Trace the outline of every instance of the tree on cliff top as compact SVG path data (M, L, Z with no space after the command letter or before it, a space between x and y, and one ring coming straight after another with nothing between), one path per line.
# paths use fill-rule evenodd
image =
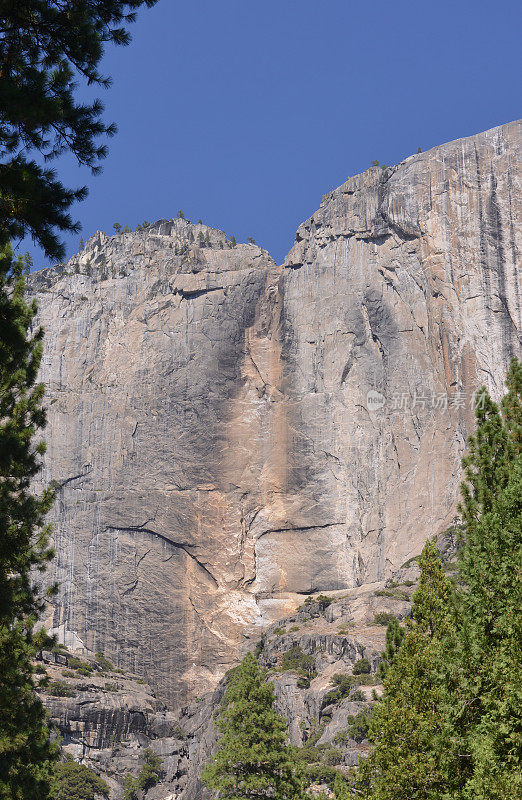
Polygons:
M299 800L303 797L301 781L297 773L297 767L292 748L287 745L286 723L273 707L275 697L272 683L266 681L266 673L257 663L253 655L249 653L233 673L223 700L221 714L217 725L222 734L219 740L216 754L203 771L203 779L207 786L219 791L219 796L231 800L265 800L268 796L274 800Z
M55 232L77 231L79 227L71 218L68 211L73 202L86 197L86 188L73 189L65 187L57 178L54 171L39 165L29 154L36 152L49 161L64 152L71 152L80 164L88 166L95 174L100 168L100 160L106 156L106 147L99 143L99 136L113 136L115 125L106 125L101 118L103 107L99 100L86 104L75 98L77 78L106 88L111 81L98 70L106 42L124 46L131 40L124 25L135 20L135 10L143 5L152 6L157 0L7 0L0 0L0 231L3 241L31 234L49 257L63 258L63 248Z
M31 331L36 305L25 303L23 265L20 259L13 261L11 249L7 247L0 254L0 604L0 800L45 800L48 794L49 769L56 752L50 743L46 714L35 693L32 660L44 640L33 633L34 624L42 607L40 589L35 583L35 573L44 570L52 554L49 544L49 529L43 520L52 503L52 492L47 490L39 497L30 491L30 482L40 469L40 457L44 451L43 443L34 443L35 434L45 425L45 413L42 407L43 386L35 383L42 354L42 330Z

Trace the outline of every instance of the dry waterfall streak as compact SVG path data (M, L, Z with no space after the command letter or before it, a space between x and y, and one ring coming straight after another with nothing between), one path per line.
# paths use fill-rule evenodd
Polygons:
M46 625L88 652L103 651L121 667L146 677L163 701L176 708L216 686L246 640L294 611L311 592L362 595L370 585L380 585L420 551L425 539L448 528L454 517L460 477L460 459L473 423L473 392L482 383L498 399L510 357L521 352L521 218L519 197L521 125L515 122L411 156L395 167L372 167L324 196L319 208L299 229L292 249L281 267L260 246L229 241L221 231L183 219L161 220L135 232L95 233L67 264L33 273L29 282L46 335L41 377L47 387L48 445L42 482L56 481L60 489L52 515L57 556L48 577L61 585L46 618ZM135 519L154 520L143 527L126 524Z

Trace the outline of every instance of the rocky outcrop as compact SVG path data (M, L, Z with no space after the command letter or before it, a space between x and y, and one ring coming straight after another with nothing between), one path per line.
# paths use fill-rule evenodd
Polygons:
M309 597L292 615L280 619L268 627L254 648L258 662L268 670L267 677L274 683L277 710L287 720L290 743L299 748L299 759L316 775L321 788L328 793L323 781L325 770L346 772L368 753L367 725L375 700L382 692L379 666L385 643L386 620L393 616L402 621L411 614L411 599L420 574L415 556L395 571L386 583L354 588L349 591ZM201 783L201 770L215 751L218 735L215 721L227 683L226 675L216 689L181 709L178 722L185 735L176 775L161 788L182 800L198 800L214 797ZM452 528L438 536L436 542L447 575L454 574L456 556L457 530ZM351 680L351 687L335 693L335 678L341 676ZM357 669L363 659L367 662L363 671ZM159 753L160 741L151 744Z
M287 720L290 743L300 748L306 763L313 762L314 758L324 759L321 765L334 764L342 771L357 763L358 759L366 754L369 746L365 736L353 738L351 724L355 715L370 710L374 700L373 692L382 692L377 670L384 643L386 626L375 623L375 615L378 611L403 617L409 613L410 603L402 597L399 601L382 590L360 587L330 601L306 603L295 613L270 625L255 648L259 663L268 669L268 675L275 688L277 710ZM218 734L214 721L226 686L226 677L213 693L208 693L199 702L184 707L180 712L179 725L187 735L178 775L165 787L184 800L197 800L214 797L201 783L201 771L215 750ZM354 688L346 697L329 698L334 675L352 675L355 664L363 658L368 661L370 673L354 677ZM308 677L284 661L290 651L308 659ZM404 587L410 597L412 589L410 580ZM159 743L152 743L156 751ZM409 574L416 574L412 567Z
M373 167L324 197L319 210L299 228L295 245L281 268L256 245L232 245L221 232L182 220L160 221L140 231L110 237L97 233L67 265L37 273L30 279L46 334L42 376L48 388L49 416L44 481L56 480L59 491L53 514L57 554L50 577L61 585L46 623L70 646L104 651L117 666L144 676L172 706L213 688L252 635L297 607L308 593L349 591L381 581L419 552L427 536L446 528L454 516L464 441L473 424L472 393L483 382L498 397L509 358L520 351L521 280L520 123L511 124L410 157L394 168Z
M121 798L125 775L137 776L143 764L143 753L149 746L162 760L162 781L150 796L166 798L173 794L173 788L182 789L189 759L187 738L179 723L177 714L169 712L140 677L114 669L105 658L103 668L95 659L87 657L81 660L62 649L59 653L42 652L36 668L41 675L45 669L46 683L40 690L40 695L59 734L62 751L102 775L110 786L112 798ZM199 737L197 746L202 749L203 737Z

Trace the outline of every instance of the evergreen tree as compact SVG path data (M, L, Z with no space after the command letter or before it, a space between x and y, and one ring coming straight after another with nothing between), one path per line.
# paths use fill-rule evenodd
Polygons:
M123 793L122 800L137 800L139 788L137 779L133 778L131 774L127 774L124 778L123 785Z
M518 359L513 359L508 372L506 380L508 391L502 400L501 405L504 423L508 432L509 452L509 456L512 460L518 457L522 451L522 364Z
M51 783L51 800L94 800L99 797L108 798L110 793L109 787L103 779L86 766L75 762L72 757L67 756L65 761L56 765L53 771Z
M125 775L123 786L123 796L122 800L137 800L144 793L159 783L164 773L162 759L158 756L148 747L144 753L144 764L137 778L133 778L130 774Z
M346 780L338 774L335 777L334 782L333 789L335 800L352 800L354 796Z
M446 711L447 695L447 678L445 668L446 651L453 637L452 600L452 589L444 574L434 543L427 541L419 561L421 574L418 586L413 596L412 620L408 621L408 629L397 650L400 634L390 625L388 641L390 657L385 677L383 698L376 706L371 718L369 736L375 747L360 768L357 777L357 789L368 799L379 800L441 800L447 787L449 764L454 767L455 754L451 742L447 737Z
M460 654L462 681L466 698L460 722L471 774L465 785L464 796L467 800L505 800L522 794L522 451L521 447L522 413L522 364L514 359L507 376L508 391L499 408L482 389L484 401L477 406L477 432L469 441L469 452L464 461L466 481L462 488L461 512L465 523L464 539L459 556L459 578L463 585L460 600L461 611Z
M139 788L146 792L146 791L159 783L164 772L162 759L157 755L156 755L151 748L147 748L144 753L144 760L145 762L138 777L138 782Z
M253 655L249 653L230 677L217 726L222 734L219 740L216 754L203 771L203 779L207 786L219 791L219 796L231 800L266 800L267 796L274 800L299 800L303 797L301 781L292 748L287 745L286 723L273 708L275 698L273 684L266 682L266 671L259 667Z
M387 626L385 645L385 649L382 655L382 659L379 665L379 674L381 678L384 678L389 668L393 663L399 648L403 640L405 631L400 625L396 617Z
M22 260L13 261L11 248L7 246L0 254L0 619L0 800L45 800L48 794L49 767L56 754L50 742L46 714L35 692L32 661L44 638L34 634L34 625L43 604L39 589L35 582L35 573L43 571L52 554L49 544L49 529L43 522L52 501L52 492L48 490L38 497L30 491L30 483L40 468L40 457L44 451L44 443L35 444L34 437L46 420L42 406L43 386L35 384L42 353L42 330L30 333L36 305L24 301L24 277Z
M143 5L152 6L157 0L70 0L66 3L55 0L1 0L0 10L0 232L3 236L2 244L30 233L50 256L61 260L64 251L54 231L77 231L80 226L72 221L68 211L73 202L86 196L87 188L67 189L56 177L54 171L43 167L30 157L35 150L48 161L65 152L71 152L79 164L87 165L95 173L100 170L99 162L106 156L106 147L99 144L99 136L113 136L115 125L106 125L101 118L103 107L99 100L87 105L75 97L77 79L105 87L111 82L98 69L107 42L125 46L131 40L124 26L134 20L136 9Z
M482 530L488 548L481 548L485 557L488 551L492 559L490 569L486 572L484 585L473 584L463 596L463 603L466 613L466 637L463 642L468 714L467 748L472 760L472 775L466 784L464 796L467 800L508 800L522 796L522 461L520 455L513 464L510 478L494 504L494 508L482 516L481 523L475 530L475 536ZM477 578L479 569L473 567L473 578Z

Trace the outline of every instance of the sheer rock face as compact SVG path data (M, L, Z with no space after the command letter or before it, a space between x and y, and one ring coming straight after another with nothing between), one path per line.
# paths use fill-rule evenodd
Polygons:
M460 477L460 458L473 422L472 391L483 382L498 398L510 357L520 353L521 278L520 123L511 124L413 156L391 169L372 168L325 196L319 210L297 231L296 243L282 268L254 244L228 248L220 232L182 220L157 222L146 231L110 237L98 233L65 268L38 272L31 281L47 336L42 374L50 398L45 478L60 482L54 516L57 557L52 570L61 587L48 623L61 630L70 647L77 636L89 650L102 650L118 665L143 675L174 705L213 686L236 657L243 634L292 610L303 593L344 589L385 579L453 519Z
M41 320L46 329L46 347L42 371L50 397L45 480L55 479L60 486L54 510L56 555L53 571L61 586L50 624L64 632L66 645L76 647L71 631L92 651L102 650L119 666L148 677L173 703L214 683L231 658L243 628L259 615L253 596L241 589L251 570L240 498L244 490L236 476L248 459L248 438L240 455L230 438L233 406L243 387L242 365L252 327L274 263L264 251L252 245L219 248L224 235L178 220L158 223L146 232L108 238L98 233L63 271L43 271L34 276ZM211 246L199 247L190 242L201 230L210 235Z
M318 540L310 533L306 550L307 571L299 569L302 591L317 580L313 570L321 569L321 588L335 589L345 580L352 584L381 579L416 552L428 535L448 525L454 513L462 451L473 422L472 393L483 382L497 396L501 393L505 371L511 357L520 353L522 275L519 268L522 245L520 190L520 124L515 123L411 157L393 169L372 168L326 196L319 210L298 230L296 243L286 260L283 278L285 356L292 368L288 398L301 431L294 463L307 464L310 474L303 479L305 498L311 489L321 503L312 512L314 524L329 523ZM288 551L284 535L273 536L271 569L283 570ZM373 407L368 401L376 390Z

